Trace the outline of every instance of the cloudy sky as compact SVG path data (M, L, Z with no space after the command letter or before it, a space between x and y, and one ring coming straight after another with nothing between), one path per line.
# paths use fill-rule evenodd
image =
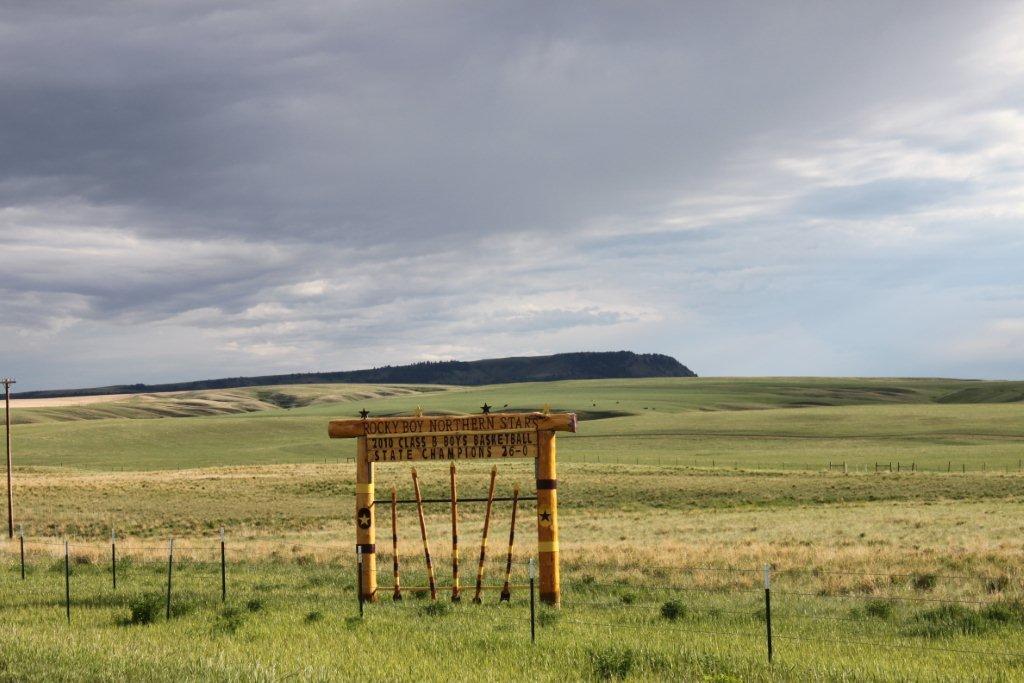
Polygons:
M1024 378L1024 5L998 2L583 2L579 3L93 2L0 3L0 372L17 376L23 389L363 367L421 360L618 349L670 353L701 374L925 375Z

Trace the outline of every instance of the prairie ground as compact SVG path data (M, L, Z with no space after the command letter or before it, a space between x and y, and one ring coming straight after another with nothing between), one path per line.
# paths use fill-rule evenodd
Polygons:
M302 387L305 404L184 418L96 417L97 405L17 411L15 496L18 518L26 530L28 575L21 581L16 542L6 544L0 588L8 630L2 637L0 677L7 679L344 679L378 677L413 680L665 678L723 680L1018 680L1024 677L1024 473L1024 405L1012 402L1017 383L959 383L942 380L778 380L657 380L578 382L473 388L362 388L321 403L319 388ZM427 531L442 594L436 608L414 588L427 585L414 506L399 508L403 603L383 599L357 618L352 552L352 443L326 438L326 421L367 407L374 414L472 411L485 400L497 407L575 409L585 418L577 435L559 435L559 501L564 595L562 610L541 612L537 644L530 646L526 590L516 587L512 605L496 605L509 529L509 503L495 504L486 569L486 604L450 607L450 513L446 504L427 507ZM463 583L472 584L482 525L482 504L460 506ZM532 502L522 502L512 583L521 586L534 540ZM484 496L490 463L459 462L460 496ZM531 489L532 464L519 460L499 464L498 495L508 496L514 482ZM408 465L378 465L378 498L395 483L401 498L412 497ZM377 541L382 599L391 596L391 538L383 516ZM774 662L767 664L762 572L772 565ZM446 467L420 466L426 498L447 496ZM71 539L72 623L65 622L62 538ZM172 619L164 619L168 536L176 537ZM228 601L221 605L217 531L227 528ZM111 588L109 529L119 536L119 586ZM274 387L278 403L292 403L289 387Z

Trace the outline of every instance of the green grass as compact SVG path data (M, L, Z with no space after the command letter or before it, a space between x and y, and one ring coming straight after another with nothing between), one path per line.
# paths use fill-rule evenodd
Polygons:
M925 469L1017 469L1024 454L1024 404L1002 402L1023 383L960 382L947 380L703 379L654 379L650 380L612 380L501 385L468 389L444 388L424 394L422 388L364 388L340 394L336 385L274 388L280 395L297 396L308 405L290 409L274 407L235 414L173 419L55 419L60 410L73 415L92 406L15 411L26 422L17 428L17 464L112 470L142 470L233 465L339 461L355 453L352 441L332 442L324 437L329 418L351 416L364 406L375 415L407 414L418 406L429 412L476 412L485 400L497 409L537 409L546 403L555 409L574 410L584 419L578 434L562 436L559 450L563 461L710 466L825 468L830 462L861 467L902 463ZM948 404L948 397L963 394L969 388L972 401L986 394L998 403ZM33 417L35 410L47 410L47 422ZM239 391L258 395L259 388Z
M902 603L878 615L867 615L847 605L786 595L782 588L773 602L774 664L766 663L762 594L756 585L694 593L686 590L685 577L676 590L579 579L567 581L566 604L556 617L542 608L536 645L530 645L527 593L516 589L511 605L499 605L492 590L483 605L432 603L407 593L404 602L367 605L364 619L359 619L351 574L336 566L272 562L231 564L228 602L222 605L216 565L183 562L175 568L171 620L165 618L166 565L159 562L125 563L115 592L103 566L75 563L72 578L72 622L65 620L62 565L36 561L24 583L10 570L0 575L5 625L4 647L0 655L3 677L12 680L278 680L284 678L339 680L378 678L401 680L604 680L609 679L710 680L966 680L983 672L993 680L1011 680L1024 675L1024 660L975 654L968 651L1024 651L1024 635L1016 602L996 602L989 608Z
M1024 413L1019 384L945 380L769 378L561 382L472 388L377 388L278 387L223 394L217 414L158 420L160 413L194 415L217 396L161 397L159 409L115 405L19 411L14 435L16 509L29 537L29 578L18 579L16 545L5 543L0 568L0 609L6 626L0 649L0 680L514 680L1021 680L1024 659L973 652L1024 653L1024 545L1020 520L1024 519ZM575 410L583 417L578 435L559 434L559 491L564 607L558 614L542 609L537 646L530 646L526 595L519 589L511 606L469 604L433 609L410 589L426 583L414 507L398 510L405 602L369 604L362 622L356 616L352 554L353 441L327 439L326 422L367 408L373 414L476 412L484 400L497 408ZM450 509L428 506L425 520L438 577L446 585L450 575ZM463 577L472 581L481 533L482 505L460 505ZM486 576L491 585L500 582L510 509L504 502L495 506ZM520 509L514 582L521 583L533 542L533 503L525 500ZM772 563L775 662L766 663L761 566ZM73 540L73 624L64 621L62 560L55 540L65 535ZM408 463L377 466L378 497L397 485L400 497L412 497ZM484 495L490 462L459 463L461 496ZM532 462L501 462L497 494L506 496L515 482L531 488ZM177 538L172 620L164 619L166 536ZM217 531L228 528L229 602L220 605ZM447 468L420 467L424 496L447 496ZM109 529L117 528L124 558L116 594L109 586ZM390 537L382 515L377 540L381 585L390 584ZM913 464L916 472L874 472L874 462Z

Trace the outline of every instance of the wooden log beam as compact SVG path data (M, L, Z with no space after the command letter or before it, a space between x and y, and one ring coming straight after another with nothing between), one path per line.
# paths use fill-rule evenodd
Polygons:
M575 413L560 413L546 414L536 413L504 413L457 416L395 417L339 419L330 421L328 431L330 438L355 438L365 436L436 434L472 432L495 432L534 429L541 431L558 431L577 432L577 417Z

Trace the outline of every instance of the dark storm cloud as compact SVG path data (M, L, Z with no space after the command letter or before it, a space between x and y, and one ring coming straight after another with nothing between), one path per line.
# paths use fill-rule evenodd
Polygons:
M729 373L743 354L723 355L714 328L731 335L755 306L762 335L813 327L805 293L851 287L870 299L876 285L857 278L860 263L910 250L943 258L970 243L985 255L985 234L1005 233L1020 180L1017 141L1021 63L1012 5L946 3L321 3L5 3L0 19L0 239L7 350L22 358L27 372L46 373L48 355L75 359L66 349L137 343L166 362L151 365L141 351L120 366L135 381L314 364L342 367L436 357L608 346L703 354L704 369ZM878 373L900 360L818 356L803 351L787 356L830 372L860 364ZM1012 302L988 319L1015 319L1020 312ZM1013 324L993 323L993 334L1015 334ZM761 300L756 293L786 291L784 298ZM825 349L832 339L813 339L807 348Z
M828 118L863 106L864 94L886 95L913 77L917 90L941 87L941 73L924 83L915 68L932 56L925 44L954 44L984 13L966 17L947 6L880 3L849 6L841 13L810 2L781 11L770 3L650 5L642 10L614 3L496 5L476 6L278 3L213 6L207 4L87 5L64 12L10 14L1 58L5 96L0 103L4 156L0 180L39 180L39 194L73 194L91 202L133 205L149 212L149 221L137 228L179 235L238 235L351 240L357 244L383 238L430 241L515 229L551 229L624 209L635 210L683 187L707 184L725 155L755 136L830 125Z

